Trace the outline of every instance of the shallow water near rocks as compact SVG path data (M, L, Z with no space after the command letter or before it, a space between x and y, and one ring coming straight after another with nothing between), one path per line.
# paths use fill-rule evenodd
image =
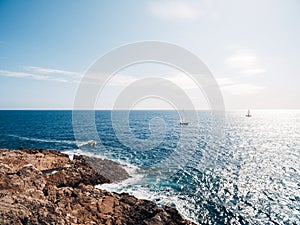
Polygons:
M253 117L249 118L245 117L245 112L241 111L227 112L224 127L224 137L215 141L211 141L212 129L215 125L211 114L207 111L198 111L199 121L190 121L190 125L183 127L179 125L179 115L174 111L132 111L129 116L130 128L122 133L125 140L132 133L137 140L147 140L161 124L156 124L153 118L160 118L164 120L165 132L160 143L152 149L139 149L139 142L132 141L132 146L127 146L119 140L114 131L111 120L111 111L96 111L95 117L97 130L102 143L97 143L94 149L86 143L94 138L88 127L83 126L82 130L83 136L82 140L75 140L72 125L72 111L0 111L0 147L12 149L29 148L57 149L70 154L83 154L112 159L123 164L132 177L118 184L107 184L100 187L113 191L130 193L138 197L152 200L159 204L168 204L174 206L186 217L199 223L214 224L300 224L300 163L300 110L280 111L252 111ZM171 172L160 171L156 166L173 157L172 164L167 163L163 169L167 169L178 162L178 168L174 167ZM177 161L176 155L186 159ZM204 159L211 159L213 163L207 163ZM155 173L151 173L151 168L156 168ZM211 153L211 157L206 158L207 153ZM177 155L172 154L177 151L181 152Z

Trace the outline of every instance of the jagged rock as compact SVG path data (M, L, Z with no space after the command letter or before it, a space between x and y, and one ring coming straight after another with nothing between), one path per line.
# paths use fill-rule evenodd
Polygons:
M99 163L103 162L92 159L87 159L81 156L76 156L72 161L65 155L56 151L33 150L28 149L15 151L0 150L0 224L74 224L139 225L175 225L194 224L183 218L176 209L168 206L161 207L150 201L138 199L126 193L118 194L95 188L93 185L109 181L105 176L104 169L100 165L96 172L86 161ZM46 159L53 161L42 164ZM44 159L37 162L37 158ZM113 171L120 171L118 168Z
M70 161L68 155L60 152L56 150L52 150L30 149L23 149L21 150L16 150L12 151L8 150L0 150L0 162L7 165L11 167L15 170L17 170L21 168L25 165L27 164L31 164L38 169L42 171L51 169L64 167L66 163Z
M45 174L46 179L49 184L52 184L61 187L65 186L74 187L78 186L81 182L87 185L93 185L106 183L110 183L110 180L96 172L85 160L83 156L74 156L74 159L66 164L61 168L57 168L60 170L53 171L50 173Z
M87 163L97 172L101 174L105 174L105 177L109 179L112 182L116 182L116 183L129 178L130 177L124 168L117 163L107 159L103 159L85 156L82 156Z

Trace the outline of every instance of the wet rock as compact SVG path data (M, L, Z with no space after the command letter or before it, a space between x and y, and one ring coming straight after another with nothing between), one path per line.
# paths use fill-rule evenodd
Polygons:
M48 183L60 187L75 187L79 185L81 183L83 183L87 185L94 185L106 183L110 183L110 180L98 173L94 170L92 168L85 160L83 156L74 156L74 158L71 162L71 160L61 168L58 168L61 170L54 171L50 173L45 174L45 177Z
M33 150L28 149L14 151L0 150L0 224L83 224L150 225L173 225L194 224L183 218L176 209L168 206L161 207L150 201L138 199L126 193L118 194L95 188L93 185L111 181L105 177L105 168L99 166L96 172L89 163L94 162L102 162L95 160L80 156L76 156L72 161L65 155L56 151ZM53 161L51 162L42 163L46 158ZM122 171L118 168L113 171ZM37 161L38 158L43 160ZM107 165L108 161L103 164Z
M93 169L94 170L100 174L105 174L105 177L109 179L112 182L116 183L126 179L130 178L130 177L126 171L122 166L117 163L107 159L103 159L85 156L82 156L84 159Z

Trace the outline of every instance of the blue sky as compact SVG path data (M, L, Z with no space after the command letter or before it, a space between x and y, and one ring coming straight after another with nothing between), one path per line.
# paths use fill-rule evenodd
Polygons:
M72 108L75 94L82 75L96 59L118 46L137 41L150 40L163 41L176 44L185 48L196 54L209 68L219 83L227 109L272 109L276 108L285 109L300 108L299 96L300 70L299 64L300 54L300 2L296 0L255 0L243 1L235 0L223 1L219 0L189 1L60 1L28 1L0 0L0 109L57 109ZM169 68L159 68L159 66L137 66L120 72L108 85L99 101L99 108L111 108L118 93L131 82L137 79L140 74L164 77L183 87L195 101L198 108L206 108L202 101L203 96L193 89L191 81L184 74ZM150 105L163 108L162 104L154 100L140 105L141 109Z

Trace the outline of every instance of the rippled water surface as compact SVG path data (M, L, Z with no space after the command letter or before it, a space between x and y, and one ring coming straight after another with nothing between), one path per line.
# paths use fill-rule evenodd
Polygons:
M242 111L226 112L226 122L221 125L216 123L208 111L198 111L199 122L190 120L190 126L179 126L179 117L175 111L132 111L129 116L129 129L121 127L117 136L112 124L111 119L111 111L97 111L95 117L97 130L100 138L95 148L88 146L87 141L91 139L97 139L91 131L89 124L85 122L85 112L82 112L82 120L77 122L81 123L82 134L79 140L75 141L72 124L72 111L0 111L0 147L12 149L27 148L36 148L57 149L72 154L81 153L114 159L126 165L133 178L118 184L103 185L103 188L119 192L126 191L139 197L153 200L159 204L169 204L174 206L187 217L199 223L212 224L300 224L300 163L300 111L268 111L252 111L253 117L247 118ZM220 125L224 129L224 134L218 139L211 138L217 135L212 131ZM149 149L142 143L149 143L154 145ZM154 144L148 140L160 140ZM122 112L118 118L122 119Z

